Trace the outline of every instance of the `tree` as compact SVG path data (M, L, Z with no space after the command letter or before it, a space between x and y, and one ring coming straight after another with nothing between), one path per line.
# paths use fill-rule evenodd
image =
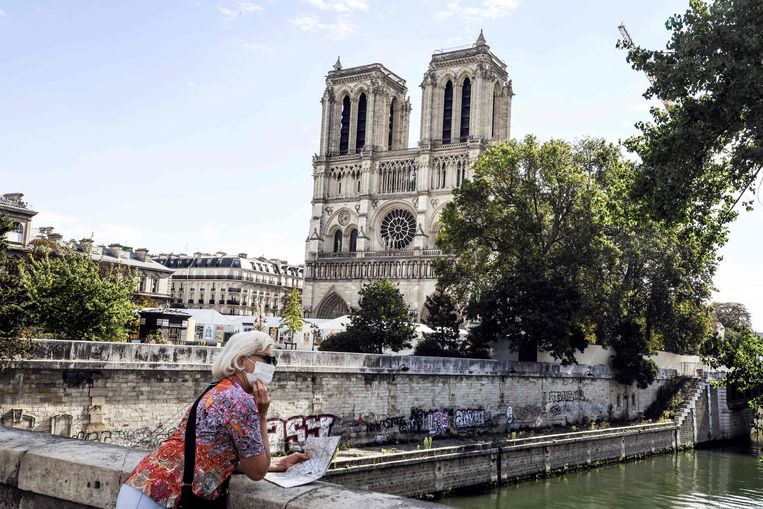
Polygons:
M0 215L0 359L9 359L27 351L29 347L29 341L23 338L23 334L29 323L29 299L19 281L18 268L18 262L9 258L8 253L8 243L5 235L12 229L13 224L8 217Z
M300 332L303 330L304 320L302 317L302 312L301 293L294 287L288 297L288 298L279 327L285 327L292 335L296 332Z
M466 305L466 316L480 323L470 331L470 342L508 340L514 349L541 347L566 363L574 362L574 352L586 347L585 309L597 304L587 297L597 292L583 291L587 285L599 284L591 271L597 266L603 246L602 229L601 190L592 182L596 153L554 139L542 145L533 137L528 135L523 142L513 141L493 147L480 156L473 168L474 179L463 184L455 193L454 200L445 207L441 218L443 225L438 244L445 251L458 257L438 260L435 267L441 286Z
M585 139L573 145L556 139L540 145L533 136L521 142L513 141L490 148L475 162L473 179L458 189L442 214L443 227L438 242L443 251L456 256L438 260L435 267L441 288L452 292L465 307L467 318L476 322L469 335L470 344L481 349L494 342L508 340L511 348L521 351L540 348L565 363L575 362L575 353L593 342L615 349L615 368L622 383L649 384L656 371L652 362L644 357L659 348L682 353L696 352L701 341L710 334L709 313L703 302L709 295L716 258L706 256L686 223L668 224L645 215L638 201L632 199L632 191L638 175L638 166L622 158L618 148L601 140Z
M35 251L34 255L29 257L27 263L20 266L20 285L29 296L32 321L43 332L59 336L63 339L72 339L106 341L124 341L128 338L136 309L131 300L135 285L132 274L125 276L122 270L109 270L103 277L97 263L88 256L62 246L57 253L43 248Z
M382 354L386 348L395 352L410 347L410 342L415 336L415 327L410 320L407 306L399 289L388 279L378 279L367 284L359 291L359 304L357 308L351 308L349 315L351 322L345 331L325 339L318 348L322 351L347 351Z
M651 50L619 43L628 50L627 59L635 70L646 72L654 81L644 95L648 98L656 97L671 102L668 114L658 109L652 109L653 122L636 124L643 133L625 144L643 160L643 169L635 189L636 195L644 199L654 216L672 221L692 223L702 235L707 250L725 241L724 225L733 220L736 214L730 211L745 189L751 189L763 164L763 104L760 99L763 92L763 3L758 0L691 0L689 8L683 15L673 15L665 24L671 34L665 50Z
M415 355L453 357L462 357L464 354L462 342L460 336L460 327L463 322L453 300L447 293L436 292L426 298L424 306L427 312L424 323L432 328L435 332L423 334L424 339L417 344L415 350Z
M714 317L724 328L741 330L746 329L752 329L751 316L745 305L740 303L727 302L725 303L713 303L712 308Z
M715 335L712 340L705 342L703 355L713 368L724 366L731 369L724 372L724 376L718 383L733 388L749 397L749 406L757 411L763 406L763 339L749 328L730 328L722 335Z

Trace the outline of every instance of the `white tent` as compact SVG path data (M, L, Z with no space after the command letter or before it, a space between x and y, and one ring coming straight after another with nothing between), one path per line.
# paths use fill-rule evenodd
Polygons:
M329 320L319 324L318 325L319 330L321 331L322 335L326 336L330 335L346 330L346 327L352 322L347 314L339 317Z

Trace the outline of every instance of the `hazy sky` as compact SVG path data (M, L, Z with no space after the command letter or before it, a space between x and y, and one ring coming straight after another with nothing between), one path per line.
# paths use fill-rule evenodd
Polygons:
M34 226L53 226L68 239L93 236L98 244L118 242L159 252L225 251L303 261L312 194L311 157L318 147L321 97L326 73L340 54L345 67L380 61L407 81L412 106L410 145L418 141L422 77L433 50L472 43L483 28L490 48L507 63L514 90L512 135L537 134L540 138L598 136L617 141L635 133L634 122L647 118L649 105L641 96L647 85L646 77L627 66L624 52L615 49L619 23L624 20L637 44L662 48L669 37L663 25L669 14L685 10L688 1L462 0L417 1L331 0L277 1L64 1L0 0L0 192L22 192L38 213ZM763 330L763 300L757 252L763 211L746 214L735 224L716 279L719 300L743 302L752 310L755 328Z

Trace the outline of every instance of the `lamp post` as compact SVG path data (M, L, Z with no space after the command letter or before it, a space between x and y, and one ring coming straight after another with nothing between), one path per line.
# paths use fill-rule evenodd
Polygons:
M401 364L391 375L390 379L390 383L394 383L398 375L402 372L408 372L410 368L405 364Z

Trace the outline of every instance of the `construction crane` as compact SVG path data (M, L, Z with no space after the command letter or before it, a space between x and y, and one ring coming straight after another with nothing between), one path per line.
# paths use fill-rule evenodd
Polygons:
M627 29L622 21L618 28L626 44L629 48L636 46ZM653 87L657 81L650 74L645 72L647 78ZM668 100L661 99L666 111L669 112L671 104Z

